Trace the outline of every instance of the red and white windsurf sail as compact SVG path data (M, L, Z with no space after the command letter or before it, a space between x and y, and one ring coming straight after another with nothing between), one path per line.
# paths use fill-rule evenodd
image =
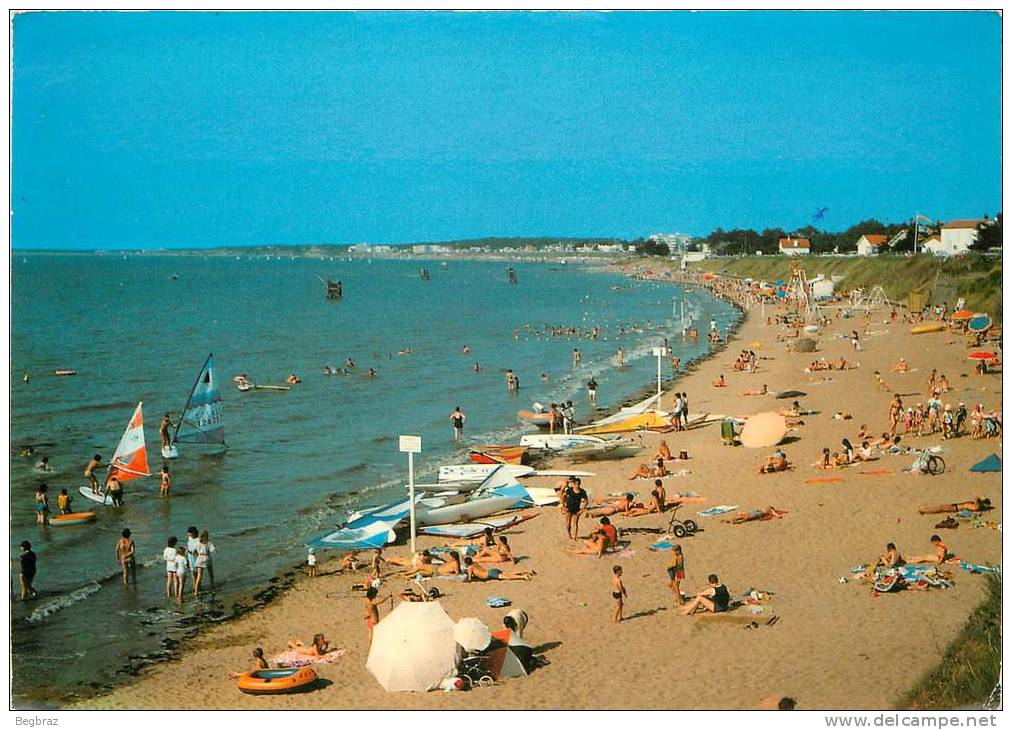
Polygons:
M109 467L110 475L115 475L121 483L141 477L150 476L143 427L142 402L138 404L116 449Z

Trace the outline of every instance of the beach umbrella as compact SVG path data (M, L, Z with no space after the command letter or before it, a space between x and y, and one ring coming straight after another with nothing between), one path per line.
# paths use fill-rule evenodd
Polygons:
M473 617L467 617L459 620L454 627L454 640L468 652L476 652L485 650L491 641L491 629L478 619Z
M795 344L795 351L807 353L814 352L816 348L816 343L814 339L808 338L799 338Z
M987 351L976 351L968 353L967 357L968 359L988 361L995 360L998 356L995 352Z
M786 391L783 391L777 394L776 397L778 399L799 398L804 397L808 394L804 392L796 390L790 390Z
M958 310L952 314L951 318L953 321L957 321L968 320L972 318L974 314L971 310Z
M414 691L427 691L434 688L455 668L457 650L454 635L455 624L438 601L417 603L402 602L375 627L366 667L387 692Z
M749 417L742 429L740 436L740 440L743 445L750 448L762 448L776 445L783 439L787 431L787 425L784 417L774 412L766 412Z
M968 329L973 332L982 332L991 327L991 318L986 314L978 313L968 320Z

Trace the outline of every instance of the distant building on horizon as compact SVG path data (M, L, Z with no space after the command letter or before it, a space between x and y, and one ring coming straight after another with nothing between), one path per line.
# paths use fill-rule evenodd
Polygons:
M788 256L807 255L811 253L811 244L810 239L789 236L784 238L779 239L778 247L780 253Z
M679 256L685 253L692 240L692 236L682 233L656 233L649 235L647 240L668 245L670 256Z

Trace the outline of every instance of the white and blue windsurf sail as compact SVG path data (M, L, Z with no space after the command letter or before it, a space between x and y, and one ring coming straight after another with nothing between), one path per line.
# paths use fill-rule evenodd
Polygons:
M387 544L396 540L396 534L386 522L376 521L357 528L346 527L312 539L307 542L307 546L319 549L331 549L351 551L382 547Z
M213 352L207 358L191 391L176 428L172 443L215 444L225 444L223 404L217 375L214 365Z

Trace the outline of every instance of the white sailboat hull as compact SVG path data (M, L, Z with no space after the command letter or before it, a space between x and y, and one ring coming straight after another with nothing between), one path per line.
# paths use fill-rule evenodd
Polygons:
M535 469L531 466L507 464L484 464L473 463L444 466L439 468L437 480L441 482L467 482L482 481L501 466L506 468L513 477L518 478L528 476L534 473Z

